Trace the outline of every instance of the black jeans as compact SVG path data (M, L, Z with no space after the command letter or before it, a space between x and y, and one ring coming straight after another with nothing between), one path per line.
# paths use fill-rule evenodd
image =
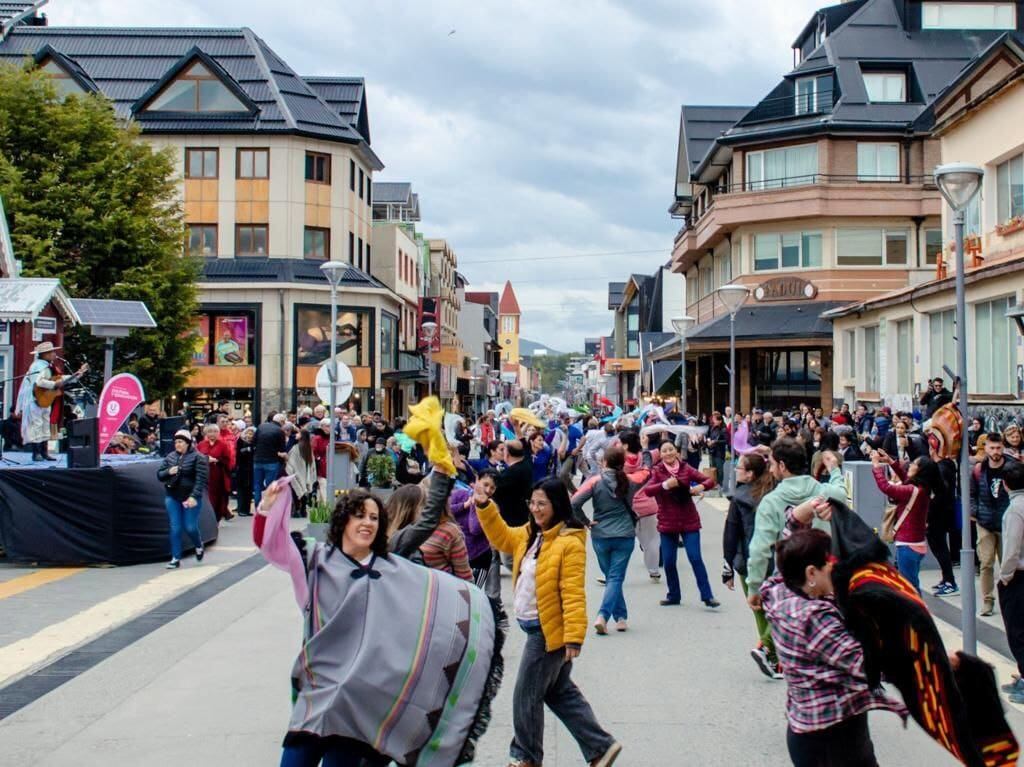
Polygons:
M1019 570L1007 586L999 582L997 588L999 602L1010 650L1018 667L1018 672L1024 675L1024 572Z
M940 566L942 579L946 583L955 584L956 580L953 570L951 553L949 545L949 529L940 519L929 520L926 537L929 548Z
M869 733L866 712L846 720L823 730L799 734L787 729L787 746L794 767L878 767Z

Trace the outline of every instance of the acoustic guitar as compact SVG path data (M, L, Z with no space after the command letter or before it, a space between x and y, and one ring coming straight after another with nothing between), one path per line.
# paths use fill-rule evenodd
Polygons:
M78 378L83 374L89 370L89 364L84 364L73 376L59 375L51 379L57 386L52 389L42 387L37 384L33 385L33 395L37 405L41 408L46 408L51 407L66 385L77 382Z

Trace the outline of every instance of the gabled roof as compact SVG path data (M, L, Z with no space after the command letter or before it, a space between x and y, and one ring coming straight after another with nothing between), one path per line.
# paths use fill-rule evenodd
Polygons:
M33 58L37 65L43 65L48 59L52 60L66 72L69 77L88 93L94 93L99 91L98 87L76 61L46 44L37 51Z
M373 201L376 203L411 204L413 195L411 182L372 182Z
M192 52L197 50L214 62L226 79L256 107L253 113L239 120L235 115L189 114L148 115L139 123L145 133L267 133L294 134L357 145L369 166L379 171L383 166L370 147L369 142L349 120L331 106L263 41L248 28L120 28L17 26L0 44L0 63L19 65L26 56L34 56L46 46L74 61L81 70L112 103L119 117L126 120L138 117L132 108Z
M151 104L170 83L177 79L180 74L197 62L206 67L239 101L246 111L237 113L240 118L253 118L258 111L258 107L224 69L221 65L198 46L195 46L188 51L138 98L130 109L137 119L169 119L172 115L162 110L151 110ZM209 119L210 115L202 115L190 113L175 113L182 119ZM229 114L216 113L216 119L230 119Z
M682 196L680 186L689 184L691 177L695 175L702 162L714 146L717 139L751 110L750 106L704 106L684 105L681 109L679 143L677 155L676 196Z
M504 315L521 315L521 311L519 306L513 289L510 281L507 281L502 292L499 304L499 314Z
M612 282L608 284L608 310L616 310L621 304L627 283L623 282Z
M52 300L64 318L75 324L79 324L79 318L59 280L54 278L24 278L19 277L0 279L0 320L11 322L32 322Z
M303 76L303 80L337 113L359 132L368 143L371 141L369 127L365 82L363 78L353 77Z

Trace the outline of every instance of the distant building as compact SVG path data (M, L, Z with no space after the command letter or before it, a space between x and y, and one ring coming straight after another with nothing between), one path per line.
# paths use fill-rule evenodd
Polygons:
M501 346L501 379L503 384L507 385L509 396L515 397L522 384L520 377L520 331L521 311L514 291L510 282L506 282L500 298L498 311L499 329L499 342Z

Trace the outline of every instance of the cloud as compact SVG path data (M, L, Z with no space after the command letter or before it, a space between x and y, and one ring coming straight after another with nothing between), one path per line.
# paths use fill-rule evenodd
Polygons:
M613 321L606 304L607 282L625 279L632 272L649 272L667 260L678 224L666 215L674 184L679 106L684 103L755 103L793 66L789 46L821 1L705 0L514 0L506 2L359 0L344 3L310 0L290 13L271 0L179 0L174 4L153 0L95 0L89 3L56 0L46 7L52 24L249 27L300 73L359 75L366 78L374 149L387 165L380 180L411 180L422 201L424 235L449 239L474 289L498 289L511 278L524 311L524 335L566 351L581 348L583 337L608 333ZM613 256L565 258L595 252Z

